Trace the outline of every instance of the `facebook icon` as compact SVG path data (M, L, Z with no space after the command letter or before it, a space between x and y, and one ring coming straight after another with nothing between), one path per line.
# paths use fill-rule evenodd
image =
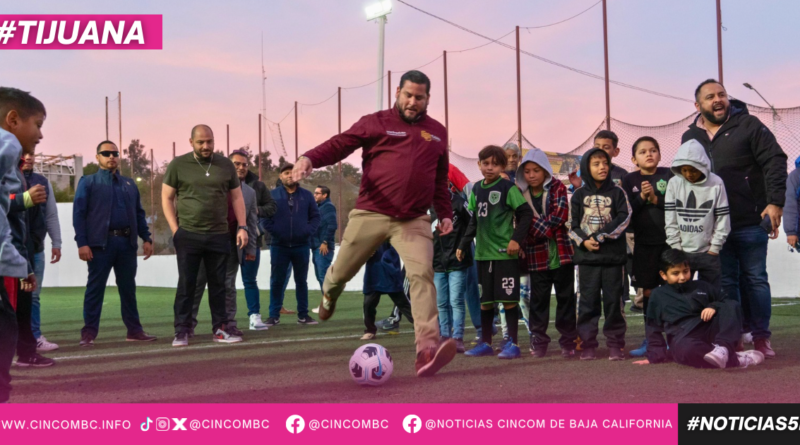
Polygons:
M293 434L297 434L301 433L304 429L305 425L305 421L301 416L297 415L293 415L286 419L286 427L289 432Z
M405 431L412 434L419 432L422 426L421 420L418 416L411 414L412 415L407 415L404 419L402 424Z

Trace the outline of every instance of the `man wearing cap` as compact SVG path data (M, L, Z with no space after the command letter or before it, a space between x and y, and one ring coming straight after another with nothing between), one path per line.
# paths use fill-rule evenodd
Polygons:
M270 233L272 240L270 247L270 259L271 265L269 318L263 323L269 327L279 324L289 266L293 269L296 287L298 325L316 325L317 321L308 315L308 288L307 279L309 268L311 238L315 233L320 223L320 214L313 193L302 188L292 177L293 164L285 164L280 169L280 178L284 187L276 187L271 193L277 205L277 212L271 217L263 218L260 222L263 228Z

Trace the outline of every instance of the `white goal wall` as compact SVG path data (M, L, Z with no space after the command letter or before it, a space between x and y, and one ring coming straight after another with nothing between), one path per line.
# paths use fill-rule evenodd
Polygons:
M72 223L72 215L73 207L72 203L57 203L62 235L62 257L60 263L50 264L51 239L47 236L45 249L46 261L43 283L44 287L85 287L88 275L88 265L79 259L77 245L74 239L75 234ZM175 288L178 282L178 272L176 255L153 255L146 261L143 256L138 256L138 265L136 282L138 286L160 287ZM259 289L269 290L269 281L271 268L269 250L262 250L260 266L257 278ZM363 268L345 288L349 291L358 291L362 289L363 283ZM308 290L319 290L319 285L315 277L313 264L309 262ZM108 285L116 286L113 270L109 277ZM243 289L240 272L237 278L237 289ZM294 277L289 282L287 289L295 289ZM337 249L334 255L339 255Z
M56 264L49 264L49 254L51 247L49 236L46 241L46 262L43 287L85 287L88 271L86 263L79 259L77 245L74 240L74 232L72 224L72 203L59 203L58 208L62 234L62 260ZM800 286L797 281L800 276L800 253L788 252L785 236L782 232L778 239L770 241L767 261L769 280L774 297L800 297ZM142 286L176 288L178 280L177 262L174 255L158 255L145 261L142 256L138 256L137 285ZM260 289L269 290L270 266L269 250L263 250L257 279ZM361 291L363 283L363 268L348 284L346 290L351 291ZM319 290L319 285L314 277L313 264L309 264L308 290ZM108 284L115 287L115 278L112 270ZM242 290L241 273L237 278L237 288ZM289 282L288 289L295 289L293 277Z

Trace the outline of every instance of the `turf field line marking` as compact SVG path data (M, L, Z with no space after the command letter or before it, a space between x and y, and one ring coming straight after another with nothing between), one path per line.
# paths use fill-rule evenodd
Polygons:
M63 361L69 360L123 356L134 354L155 353L160 353L169 351L178 352L212 348L216 347L224 349L223 345L213 343L211 344L204 344L188 347L175 347L154 349L114 353L85 355L56 357L51 357L55 360ZM237 343L228 344L227 346L262 345L288 343L331 340L336 340L356 338L360 338L362 334L349 335L325 337L314 337L294 339L269 340L265 341L245 341ZM415 331L401 331L396 334L411 334Z

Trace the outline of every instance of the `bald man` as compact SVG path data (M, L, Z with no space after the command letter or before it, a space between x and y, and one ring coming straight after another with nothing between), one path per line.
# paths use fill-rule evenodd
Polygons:
M206 125L197 125L192 130L189 142L193 148L191 152L177 157L169 164L162 185L162 204L165 216L172 232L178 264L179 277L174 306L175 322L175 335L173 347L188 346L189 333L192 327L192 309L198 273L202 262L206 267L214 342L233 343L242 341L242 337L231 333L227 325L225 285L226 266L231 249L228 214L235 215L235 242L238 248L244 248L248 242L245 205L239 180L233 163L223 156L214 153L214 137L211 128Z

